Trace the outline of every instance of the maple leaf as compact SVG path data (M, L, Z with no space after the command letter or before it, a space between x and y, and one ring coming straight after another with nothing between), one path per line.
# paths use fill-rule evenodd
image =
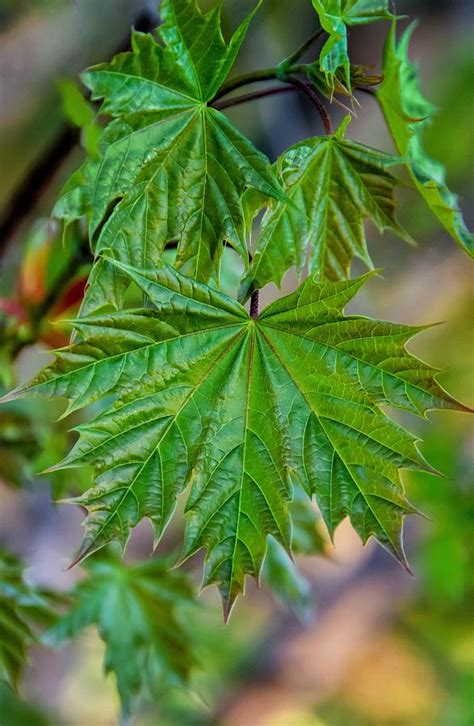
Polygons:
M218 111L208 105L230 71L256 8L242 23L227 45L223 39L220 27L220 6L203 15L192 0L163 0L159 10L164 21L158 32L163 46L149 34L132 33L132 51L118 55L109 63L92 68L81 76L95 99L103 99L102 111L115 117L102 134L99 144L99 158L90 160L71 178L55 208L55 214L69 221L88 213L91 239L105 220L94 249L97 256L110 251L124 262L146 268L155 265L167 243L178 240L176 266L189 275L205 281L218 278L223 241L230 243L247 263L248 255L245 241L241 197L248 186L263 194L282 199L282 193L267 158ZM86 314L108 303L120 307L127 278L103 258L99 258L91 274L83 310ZM113 212L106 216L114 202Z
M291 522L288 509L294 482L315 496L330 534L347 515L364 543L372 535L404 563L400 526L404 515L413 512L400 483L399 468L425 468L413 437L384 413L380 403L421 415L431 408L463 408L436 383L433 369L407 352L404 345L420 328L343 315L343 309L364 283L367 276L344 282L319 282L310 276L295 292L272 303L255 319L235 300L164 265L153 271L140 271L114 261L137 285L149 299L149 307L82 318L75 323L78 339L69 349L58 351L56 360L24 387L12 392L8 398L29 394L68 398L68 412L114 394L116 398L97 418L78 427L80 438L59 468L91 464L96 467L95 487L73 501L87 508L86 531L78 560L116 539L124 548L132 528L145 516L151 520L158 540L173 514L179 494L189 484L183 558L207 548L204 584L216 583L222 593L226 615L244 585L246 573L258 577L266 551L268 534L291 551Z
M321 69L325 74L329 85L334 86L336 72L342 67L346 87L350 90L351 86L350 65L348 53L347 27L389 19L393 17L388 8L388 0L312 0L313 5L317 12L322 27L330 36L321 50L319 63Z
M383 70L384 80L376 94L398 151L407 159L408 168L415 185L431 210L448 232L469 255L474 256L474 237L466 227L455 195L446 187L444 166L427 155L422 146L422 136L427 124L431 123L434 107L422 96L417 70L408 55L409 43L416 24L411 24L405 31L397 44L396 33L396 23L393 23L385 43Z
M255 290L271 282L280 285L283 275L294 264L301 276L308 255L309 271L333 280L348 278L354 255L362 260L368 267L372 266L366 243L364 224L370 218L381 231L388 229L407 241L412 239L396 220L393 191L397 181L388 171L393 165L402 163L401 159L356 142L344 139L344 133L350 119L349 115L335 135L310 138L300 142L283 153L276 164L276 169L289 201L272 203L263 218L252 261L243 278L239 292L239 299L244 300Z
M90 559L87 564L88 576L77 584L73 590L74 604L43 637L45 644L56 645L77 636L88 625L95 624L105 645L105 673L115 673L124 716L128 716L139 697L145 693L153 695L161 685L182 687L187 681L194 662L190 634L183 624L179 607L193 603L192 589L181 574L167 571L168 562L154 559L142 564L126 566L110 555Z

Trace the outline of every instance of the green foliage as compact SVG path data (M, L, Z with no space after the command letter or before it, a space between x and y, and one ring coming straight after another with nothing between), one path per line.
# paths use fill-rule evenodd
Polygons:
M52 721L34 705L26 703L18 698L16 694L10 690L7 686L0 683L0 704L1 722L2 726L19 726L19 724L28 724L28 726L59 726L58 720Z
M128 715L137 699L143 695L152 695L164 683L170 686L182 687L187 683L194 658L191 647L191 632L183 626L180 607L191 604L193 591L183 576L175 572L168 572L169 562L154 559L142 564L127 567L111 556L90 559L87 564L88 576L76 585L73 592L76 601L66 614L43 637L44 643L55 644L73 638L87 626L95 624L105 645L105 671L115 673L124 714Z
M63 111L66 118L69 122L81 129L81 144L89 155L94 156L97 152L99 139L101 129L96 120L96 114L94 108L84 97L81 91L75 83L68 79L61 79L58 83L58 87L63 107Z
M158 539L172 516L180 492L190 484L183 555L187 557L205 546L208 551L203 583L217 583L227 612L244 585L245 574L259 576L269 534L291 551L291 525L288 508L295 480L315 496L330 534L347 515L364 542L373 535L401 561L405 561L399 533L403 516L414 511L405 498L398 476L398 468L424 468L424 462L415 445L415 440L380 410L381 402L419 415L432 408L460 407L434 382L434 370L409 354L404 345L418 329L343 314L343 308L363 284L365 277L342 283L318 283L311 275L296 292L271 304L255 321L238 302L163 265L158 271L139 271L114 262L145 294L153 307L81 319L74 324L81 340L58 354L55 362L13 395L65 396L69 401L68 413L115 392L118 400L95 420L79 427L80 438L60 467L93 464L96 470L95 487L75 501L90 511L78 560L114 540L125 546L131 529L144 517L150 517Z
M273 281L279 285L285 272L294 264L301 277L308 257L308 269L319 277L333 280L344 279L349 276L352 259L357 255L368 267L372 266L367 248L364 227L365 219L370 218L381 231L388 229L410 242L410 237L396 220L393 191L397 180L387 171L402 160L396 157L355 142L343 139L349 116L334 136L325 136L306 139L285 151L276 164L276 170L289 201L274 202L263 219L252 262L243 280L239 294L243 301L254 291Z
M322 28L328 33L329 37L322 49L320 56L320 68L324 72L329 83L333 86L336 72L342 67L344 77L344 81L347 87L351 89L350 65L347 41L347 27L357 25L370 23L376 21L389 19L393 17L389 11L389 0L312 0L314 7L317 11Z
M38 443L32 422L28 415L17 407L5 407L0 411L0 475L3 480L16 486L20 485L27 479L30 472L29 462L38 452Z
M464 250L474 256L474 238L466 227L455 195L446 187L444 166L427 155L422 146L422 137L427 124L431 123L434 107L421 94L417 70L408 57L409 42L416 24L409 25L397 43L396 36L396 24L393 23L385 46L383 70L385 79L376 94L397 148L406 159L411 176L417 188L434 214L445 228Z
M71 179L56 207L56 214L69 220L88 213L91 238L105 219L95 249L96 255L113 252L122 261L141 267L154 267L168 242L179 241L175 266L200 280L218 279L222 244L225 239L247 260L242 211L240 199L246 187L251 187L266 195L283 198L268 161L220 112L210 107L209 103L228 74L243 40L253 13L241 24L228 45L222 39L218 10L202 15L195 4L182 0L165 0L159 8L164 21L159 32L164 48L149 34L132 33L132 52L119 55L112 62L90 69L82 79L91 90L93 99L103 98L102 112L114 116L99 141L99 159L92 159ZM102 258L94 266L83 310L90 313L106 303L120 307L127 279ZM115 207L111 216L106 215L114 202Z
M353 108L357 103L350 88L358 87L367 88L377 85L382 81L382 76L375 73L369 66L361 65L350 65L350 84L346 86L347 83L344 72L339 68L329 82L325 74L321 71L319 59L311 63L307 64L306 69L307 78L317 91L332 102L335 94L350 97Z
M416 512L405 496L399 469L430 471L413 436L393 419L384 407L423 416L433 408L464 410L436 381L436 370L411 354L405 344L422 329L345 314L345 308L372 273L350 280L353 258L372 268L363 224L369 221L409 242L412 238L397 222L393 166L406 162L416 185L438 219L467 251L473 245L453 196L444 185L444 170L423 153L420 138L434 110L420 94L417 75L408 57L409 28L397 45L394 23L386 45L383 85L377 94L400 157L345 139L348 117L336 133L307 139L284 151L274 165L219 111L236 101L221 98L245 83L265 79L293 82L311 98L330 131L319 97L345 96L354 109L353 88L377 84L381 78L349 62L346 37L350 26L392 18L387 0L312 0L327 38L316 62L297 64L313 38L276 67L227 81L259 3L227 42L221 32L220 6L203 14L194 0L161 0L162 23L156 35L132 32L132 50L87 71L82 77L94 101L101 101L101 127L95 109L75 86L65 81L61 90L66 117L81 130L87 159L66 184L54 211L66 223L64 239L46 222L32 231L14 300L1 299L4 380L11 379L11 361L26 344L37 340L60 347L52 364L5 399L36 395L69 400L65 416L88 406L72 450L48 471L93 468L93 486L72 501L88 510L77 562L115 542L124 550L132 530L144 517L152 521L156 545L175 513L179 497L186 492L182 561L205 548L203 585L217 584L227 617L248 576L263 578L279 598L305 616L310 608L310 587L293 562L293 555L324 553L313 497L330 536L347 516L364 544L372 536L407 567L401 535L404 516ZM193 600L190 585L163 560L127 567L111 556L88 560L88 576L73 589L74 604L46 635L50 643L72 638L94 623L105 643L105 670L115 674L125 716L143 695L156 699L159 685L185 686L194 662L192 641L182 616ZM0 558L0 679L16 686L37 619L52 619L48 597L25 586L17 560ZM17 408L1 414L0 452L7 477L25 454L45 466L65 447L66 433L59 441L44 424L41 437ZM79 303L84 288L87 241L95 258L70 345L46 326ZM299 287L258 314L258 290L269 283L279 284L292 266L300 277ZM237 300L222 292L232 278L228 265L220 276L225 244L241 257L244 269ZM252 257L249 250L252 227L264 207ZM242 305L251 297L250 312Z
M6 683L10 688L16 690L22 670L27 661L27 648L37 640L31 628L38 623L48 623L52 622L53 615L50 609L50 596L34 589L25 583L20 561L13 555L4 551L0 551L0 682Z
M311 595L310 583L301 575L295 562L288 554L279 542L272 537L268 537L267 551L262 572L263 579L279 600L292 609L303 619L307 619L312 613L314 606ZM325 551L325 542L318 528L319 517L314 509L308 505L307 496L302 488L294 485L293 492L293 498L289 505L290 514L292 525L292 553L299 555L323 555Z

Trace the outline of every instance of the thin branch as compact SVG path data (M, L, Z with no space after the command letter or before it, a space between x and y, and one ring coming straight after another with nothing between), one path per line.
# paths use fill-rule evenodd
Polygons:
M267 80L278 80L278 67L272 67L248 73L239 76L222 85L212 100L213 103L220 98L234 90L246 85Z
M289 76L287 79L288 83L292 84L304 93L312 102L318 111L324 126L325 133L332 136L333 132L332 122L326 109L319 97L315 92L310 84L295 77Z
M267 80L286 80L286 74L293 73L305 72L306 64L295 65L299 60L320 37L326 33L323 29L319 29L298 48L282 63L274 67L266 68L240 75L223 84L212 100L213 103L223 96L243 86Z
M65 125L61 130L59 135L33 168L15 192L9 201L0 225L0 248L5 247L9 239L35 206L47 187L51 177L65 160L79 140L78 130Z
M284 69L291 67L300 60L300 59L311 47L319 38L326 34L325 30L321 28L300 45L281 65Z
M35 207L51 180L78 142L79 136L78 130L64 123L59 130L56 138L31 169L29 173L10 199L0 221L0 250L5 249L10 239ZM135 20L134 27L143 32L148 32L156 26L157 20L155 13L145 10ZM130 46L130 34L128 34L115 49L113 54L128 50Z
M245 94L221 101L216 101L209 104L216 109L221 110L258 99L260 98L296 91L296 87L292 85L288 85L286 86L276 86Z

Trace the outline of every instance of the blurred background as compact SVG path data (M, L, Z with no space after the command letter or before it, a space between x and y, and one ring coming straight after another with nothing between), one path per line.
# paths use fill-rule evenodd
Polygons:
M239 600L229 624L224 627L217 591L205 590L198 599L202 606L188 615L196 636L200 666L194 674L192 692L166 691L156 703L146 704L131 722L137 726L212 726L471 726L474 722L473 550L472 433L466 415L448 412L429 414L430 421L407 421L424 440L422 452L443 477L407 472L402 475L410 498L429 518L410 518L405 526L407 552L415 577L411 577L375 543L363 548L346 521L338 529L333 550L321 525L321 555L298 558L300 577L287 579L283 562L279 596L249 583L246 597ZM67 327L42 321L61 320L80 300L88 265L68 267L70 250L80 243L81 229L71 231L66 247L61 247L59 229L47 218L62 183L82 159L73 92L63 79L77 79L77 72L127 46L131 24L148 31L158 20L155 3L133 0L0 0L0 212L2 216L0 300L0 373L3 389L26 379L48 360L50 348L67 340ZM369 246L375 265L384 269L383 277L374 278L352 308L376 317L417 324L445 321L410 344L412 351L447 371L439 379L455 396L473 405L472 269L466 256L455 246L407 182L398 192L401 221L419 243L415 248L369 229ZM48 477L35 474L60 459L73 440L68 428L79 421L56 422L62 405L29 400L0 408L0 544L25 558L29 581L63 591L81 577L81 568L64 571L81 537L82 512L75 505L51 505L51 499L74 495L88 486L88 472L71 470ZM420 21L412 42L412 58L418 61L425 95L440 108L424 139L428 153L446 165L448 185L459 194L468 224L473 222L473 4L467 0L399 0L396 10ZM21 689L21 701L0 688L0 725L49 724L110 726L117 723L118 701L112 676L102 675L103 646L94 629L59 651L35 647ZM251 27L236 73L276 64L319 26L310 1L267 0ZM271 159L303 137L323 132L308 101L292 93L228 110L229 116ZM363 95L347 136L390 152L392 148L375 100ZM378 66L388 24L380 23L350 31L351 61ZM135 530L126 556L131 561L148 558L152 544L152 529L144 522ZM252 3L226 0L224 26L233 29ZM225 268L225 288L235 292L241 270L230 255ZM171 551L179 540L182 521L177 516L158 553ZM190 577L199 585L199 561L188 566ZM63 274L69 282L59 299L54 291ZM330 110L335 124L344 113L334 104ZM283 283L286 292L296 283L290 273ZM266 288L264 298L269 301L278 291Z

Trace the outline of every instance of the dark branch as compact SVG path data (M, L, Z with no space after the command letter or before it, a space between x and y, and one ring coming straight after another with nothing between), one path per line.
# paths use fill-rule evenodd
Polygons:
M32 210L44 192L52 176L65 160L78 141L79 137L78 130L70 127L63 126L59 135L31 170L29 174L15 192L10 200L0 225L0 245L3 249L10 237Z
M292 84L304 93L312 102L318 111L323 123L325 132L328 136L333 134L333 129L330 117L319 97L310 84L295 77L289 76L287 79L288 83Z
M210 104L213 108L220 110L228 108L265 97L291 92L297 89L291 85L285 86L277 86L269 88L265 88L261 90L238 96L225 100L219 101L215 101Z
M223 96L246 85L268 80L279 80L285 82L287 74L300 72L306 66L296 66L295 64L317 39L318 39L327 32L322 29L320 29L307 40L290 56L283 63L278 66L253 71L239 76L224 83L211 101L212 104Z
M278 67L272 67L244 74L233 79L222 85L212 100L213 103L223 96L243 86L267 80L278 80Z
M316 41L324 35L328 33L322 28L317 31L305 41L288 57L284 63L284 67L287 68L298 62L302 57L311 47Z
M79 141L78 130L64 124L59 130L56 138L33 167L22 183L12 196L0 223L0 249L4 249L7 245L9 240L33 210L47 187L50 181ZM148 11L144 11L135 20L134 27L143 32L149 32L157 25L157 15ZM130 48L130 34L127 35L113 52L113 56Z

